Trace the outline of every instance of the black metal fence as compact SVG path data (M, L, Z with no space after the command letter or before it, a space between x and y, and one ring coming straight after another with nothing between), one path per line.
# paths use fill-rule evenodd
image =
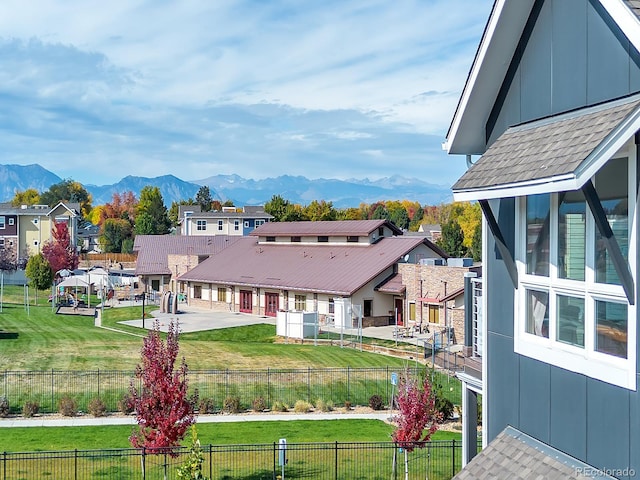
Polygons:
M189 384L191 390L197 389L200 399L208 399L215 409L220 410L226 398L235 397L239 399L241 409L250 409L255 399L262 397L269 409L276 401L291 406L301 399L315 404L319 400L339 406L349 402L353 405L368 405L371 395L379 395L388 406L392 393L391 376L399 370L387 367L365 368L348 368L304 369L224 370L189 370ZM86 412L90 401L97 396L105 403L108 411L118 411L120 401L127 392L134 372L97 370L84 371L50 370L46 371L0 371L0 396L8 400L12 413L20 413L26 401L38 402L42 413L56 413L58 400L63 396L71 396L76 402L80 411Z
M427 442L423 448L407 453L406 461L404 452L391 442L375 443L322 443L288 444L285 452L279 443L250 445L208 445L201 447L204 458L203 473L210 479L228 480L232 479L255 480L263 479L374 480L405 479L405 466L410 479L444 480L452 478L461 468L461 441L452 440ZM190 450L182 448L170 453L151 453L142 449L83 450L0 454L0 480L22 480L47 478L71 480L106 478L113 480L136 479L150 480L177 479L176 470Z

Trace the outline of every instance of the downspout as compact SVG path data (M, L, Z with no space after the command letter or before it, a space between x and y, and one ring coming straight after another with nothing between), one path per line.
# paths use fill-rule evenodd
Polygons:
M472 156L469 154L466 155L466 160L467 168L470 168L473 164L472 160Z

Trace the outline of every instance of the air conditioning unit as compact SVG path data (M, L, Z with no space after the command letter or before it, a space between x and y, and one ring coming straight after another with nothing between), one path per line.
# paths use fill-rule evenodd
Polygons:
M445 264L445 260L441 258L424 258L420 260L420 264L424 265L435 266L444 266Z
M448 266L453 267L469 267L473 266L473 259L471 258L449 258L447 262Z

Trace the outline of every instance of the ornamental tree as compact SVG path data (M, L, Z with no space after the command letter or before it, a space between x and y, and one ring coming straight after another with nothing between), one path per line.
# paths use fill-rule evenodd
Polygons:
M71 241L68 225L63 222L54 224L52 231L52 240L44 243L42 247L42 253L55 273L63 269L74 270L78 267L79 261L77 252Z
M177 323L170 322L165 344L161 337L158 320L156 320L152 329L144 340L141 352L141 363L136 367L135 378L139 380L140 389L136 388L132 379L130 391L136 413L138 427L129 438L131 445L137 448L164 449L178 446L191 425L195 423L195 406L197 402L197 394L189 397L187 393L187 377L188 369L184 357L177 369L175 365L179 350L179 335Z
M424 448L426 444L434 433L438 430L439 424L442 420L442 416L436 408L435 401L435 396L432 390L431 385L426 377L421 382L415 377L411 377L406 371L401 377L398 383L398 391L396 400L399 413L395 418L396 428L392 435L392 439L405 451L405 478L408 478L408 460L407 453L412 451L416 448Z

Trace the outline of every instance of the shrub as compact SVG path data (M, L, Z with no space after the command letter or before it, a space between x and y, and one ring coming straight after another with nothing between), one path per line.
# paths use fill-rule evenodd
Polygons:
M70 417L74 416L78 413L77 402L71 396L65 395L59 399L58 404L58 411L61 415Z
M36 401L26 401L23 406L22 413L23 416L29 418L35 416L39 411L39 403Z
M442 419L446 420L450 419L453 415L454 411L454 406L452 402L447 398L440 396L436 396L435 401L435 406L437 411L442 415Z
M288 405L282 402L278 401L275 401L272 407L272 411L277 412L287 412L289 409Z
M215 402L213 398L209 397L205 397L200 399L198 407L200 415L201 414L210 414L215 413Z
M258 396L260 397L255 398L252 403L252 409L256 412L262 412L266 410L267 408L266 400L262 396Z
M227 413L231 413L233 414L241 412L240 402L240 398L237 396L229 396L224 399L223 408L223 412Z
M306 401L302 400L297 400L299 401L296 401L293 408L295 413L307 413L311 411L312 409L312 404Z
M119 399L117 403L117 407L118 411L126 415L130 414L134 412L134 402L133 398L130 393L126 393Z
M318 399L315 406L317 411L324 412L329 412L333 410L333 402L330 401L326 402L322 399Z
M106 405L104 401L98 397L94 397L89 403L87 407L88 412L95 417L101 417L105 416L107 410Z
M382 410L384 407L384 403L381 396L376 394L373 394L369 399L369 407L374 410L377 411Z
M0 397L0 417L4 418L9 416L10 412L10 405L8 399L5 397Z

